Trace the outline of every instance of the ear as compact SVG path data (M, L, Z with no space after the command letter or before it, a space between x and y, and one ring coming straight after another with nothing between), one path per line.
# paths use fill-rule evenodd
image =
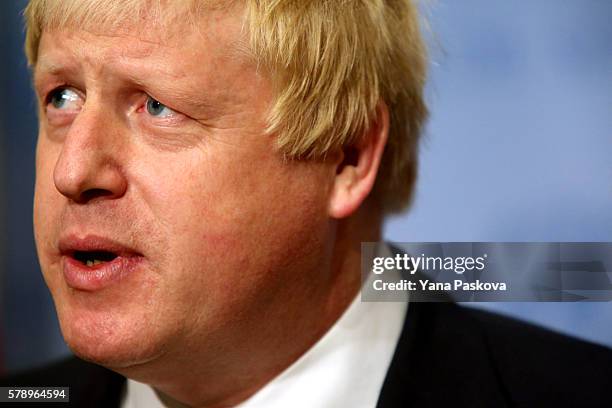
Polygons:
M357 145L348 146L343 149L339 157L329 203L329 216L339 219L346 217L354 213L364 201L373 188L378 170L387 140L389 129L389 111L387 105L382 101L377 105L376 116L371 125Z

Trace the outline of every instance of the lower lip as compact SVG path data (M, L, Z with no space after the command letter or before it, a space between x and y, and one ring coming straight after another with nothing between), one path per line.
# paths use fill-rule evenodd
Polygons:
M140 265L143 258L139 256L135 256L129 257L119 256L111 261L103 263L90 267L75 259L64 255L63 260L63 275L69 287L80 290L87 291L98 291L122 280L134 271Z

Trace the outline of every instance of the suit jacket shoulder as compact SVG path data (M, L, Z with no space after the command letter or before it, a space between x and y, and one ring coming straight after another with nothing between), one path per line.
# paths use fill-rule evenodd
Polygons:
M45 403L44 406L73 407L98 407L102 408L119 407L125 382L124 377L100 366L86 362L75 357L71 357L41 368L32 370L6 378L0 379L0 386L40 386L57 386L70 387L69 394L69 403ZM15 407L25 407L24 403L15 403Z
M452 303L410 303L405 325L380 396L378 407L396 407L400 406L423 407L449 406L458 407L540 407L544 406L565 407L595 407L612 406L612 397L609 390L612 385L612 351L606 348L561 335L545 329L494 314L462 307Z

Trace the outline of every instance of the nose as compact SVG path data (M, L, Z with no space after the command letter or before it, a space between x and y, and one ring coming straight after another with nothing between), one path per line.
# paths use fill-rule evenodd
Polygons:
M60 193L75 203L84 204L96 199L116 199L121 197L125 194L128 184L122 169L120 157L124 149L121 145L121 138L116 134L120 131L113 124L112 118L105 118L93 109L86 110L84 106L83 109L74 120L63 141L61 152L54 169L54 182L57 189Z

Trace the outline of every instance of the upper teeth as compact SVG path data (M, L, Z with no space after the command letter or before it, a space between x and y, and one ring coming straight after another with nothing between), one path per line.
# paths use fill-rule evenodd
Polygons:
M102 263L103 261L96 259L94 260L87 260L86 265L89 267L97 265Z

